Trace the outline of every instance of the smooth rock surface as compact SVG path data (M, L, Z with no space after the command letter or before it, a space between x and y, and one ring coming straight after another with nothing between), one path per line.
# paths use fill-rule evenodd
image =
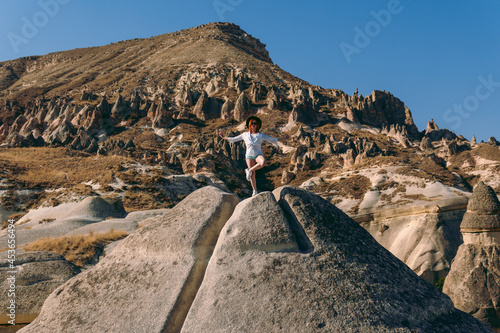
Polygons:
M269 233L268 212L261 203L266 193L262 193L239 204L235 212L222 231L207 269L204 279L182 328L182 332L473 332L490 332L488 327L453 307L451 300L445 295L416 275L410 269L381 246L363 228L337 208L318 196L304 190L292 187L282 187L272 192L279 203L267 198L267 207L275 213L280 206L287 220L274 218L273 223L284 224L273 228L277 233ZM277 247L273 250L267 246L272 235L278 245L293 238L297 243L297 249Z
M205 187L194 192L165 214L131 234L117 246L111 254L100 261L95 267L84 272L69 281L49 296L38 318L31 324L18 332L161 332L167 323L174 326L185 307L190 301L203 274L207 258L213 249L220 230L232 213L239 200L233 195L226 193L214 187Z
M432 284L448 274L453 259L462 241L460 233L460 221L464 213L463 211L447 211L449 212L416 214L410 216L403 216L388 218L368 224L362 224L379 243L407 265L418 275Z
M66 234L76 229L99 222L111 217L116 218L124 218L126 213L120 200L110 199L106 200L101 197L94 196L85 198L79 202L64 203L54 207L41 207L31 211L21 218L16 224L16 245L19 246L33 242L40 238L47 237L58 237ZM7 239L8 235L5 229L0 232L0 243L7 244Z

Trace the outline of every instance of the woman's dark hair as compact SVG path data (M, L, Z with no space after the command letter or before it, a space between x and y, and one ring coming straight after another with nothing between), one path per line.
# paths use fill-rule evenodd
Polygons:
M261 128L262 123L261 119L255 116L251 116L247 118L246 122L246 126L249 130L250 128L250 124L252 120L255 120L257 123L257 132L259 132Z

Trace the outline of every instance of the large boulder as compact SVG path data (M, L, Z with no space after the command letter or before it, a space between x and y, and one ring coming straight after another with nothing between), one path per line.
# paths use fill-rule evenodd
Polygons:
M206 265L221 229L232 213L239 200L233 195L228 194L214 187L205 187L194 192L171 210L130 235L93 268L82 273L59 288L47 299L38 318L31 324L19 332L161 332L167 323L176 322L188 308L189 300L193 298L203 277Z
M222 231L202 283L182 328L182 332L320 332L490 332L488 327L453 307L451 300L434 287L417 276L405 265L377 243L362 227L324 199L304 190L286 186L269 193L263 193L240 203Z
M2 309L6 309L10 304L11 299L15 299L15 323L19 324L31 322L39 313L44 301L55 289L80 272L79 268L70 262L66 261L64 257L55 253L40 251L42 252L17 253L15 257L15 268L11 269L6 250L0 257L0 274L1 288L5 293L5 297L0 298L0 302ZM0 313L0 324L6 324L13 318L6 316L5 312ZM16 297L8 297L8 292L11 288L11 281L15 286L12 290ZM14 279L6 279L14 275Z

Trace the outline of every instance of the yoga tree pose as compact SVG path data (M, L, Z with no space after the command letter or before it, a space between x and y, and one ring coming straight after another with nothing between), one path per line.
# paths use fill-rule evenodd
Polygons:
M258 193L256 184L255 171L265 166L266 160L262 152L261 146L263 141L265 141L275 145L279 150L278 139L270 137L260 132L260 129L262 125L262 121L256 116L250 116L246 121L246 125L249 131L235 137L225 137L222 132L219 132L220 137L227 140L231 143L243 140L245 142L246 150L245 157L248 168L245 169L246 179L251 182L253 190L252 196L254 196Z

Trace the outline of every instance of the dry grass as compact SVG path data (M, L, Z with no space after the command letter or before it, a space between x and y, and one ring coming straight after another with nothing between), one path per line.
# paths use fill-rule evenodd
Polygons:
M122 164L128 161L125 157L114 156L99 158L80 152L64 148L13 148L11 149L5 149L0 151L0 165L3 165L6 171L9 182L21 185L26 189L54 188L76 186L88 181L92 180L96 183L118 171Z
M371 182L369 178L359 175L355 175L350 177L341 179L316 189L314 189L321 192L332 191L336 191L335 195L345 198L362 199L371 186Z
M418 177L419 178L434 181L438 180L439 181L446 185L455 185L456 181L455 177L451 173L450 171L441 166L437 164L433 161L427 158L421 159L423 158L415 157L410 161L410 166L405 166L398 168L395 172L402 175Z
M394 185L398 184L397 185L396 189L390 194L382 193L381 197L380 198L381 201L391 202L394 197L400 193L402 194L406 192L406 187L404 184L396 183Z
M24 250L27 252L32 251L48 251L57 253L62 255L69 261L82 268L86 264L90 264L98 252L102 251L104 246L116 240L122 239L129 234L124 231L116 231L112 229L108 232L95 234L91 231L86 235L66 236L54 238L42 238L24 246Z
M494 161L500 161L500 149L492 146L488 144L479 144L477 148L473 150L474 155L479 156L486 159Z
M154 188L149 188L150 192L141 191L136 187L132 187L131 191L125 191L123 199L123 204L126 209L130 211L139 210L155 209L172 208L177 203L183 199L181 198L170 198L164 193Z
M19 209L26 210L37 207L43 203L52 206L56 206L76 196L94 196L98 194L91 187L82 183L89 183L100 184L111 191L120 192L107 185L115 182L117 177L131 185L124 198L124 209L129 210L138 210L171 207L179 201L175 198L168 198L160 188L165 181L162 175L155 174L151 175L137 173L124 167L134 159L117 156L105 156L97 158L88 154L64 148L13 148L11 149L0 150L0 165L4 166L9 183L16 184L17 189L25 189L32 190L32 196L28 198L23 206L19 204L20 198L15 195L16 191L12 189L10 194L0 198L0 204L13 210ZM59 190L55 191L43 191L48 189Z

